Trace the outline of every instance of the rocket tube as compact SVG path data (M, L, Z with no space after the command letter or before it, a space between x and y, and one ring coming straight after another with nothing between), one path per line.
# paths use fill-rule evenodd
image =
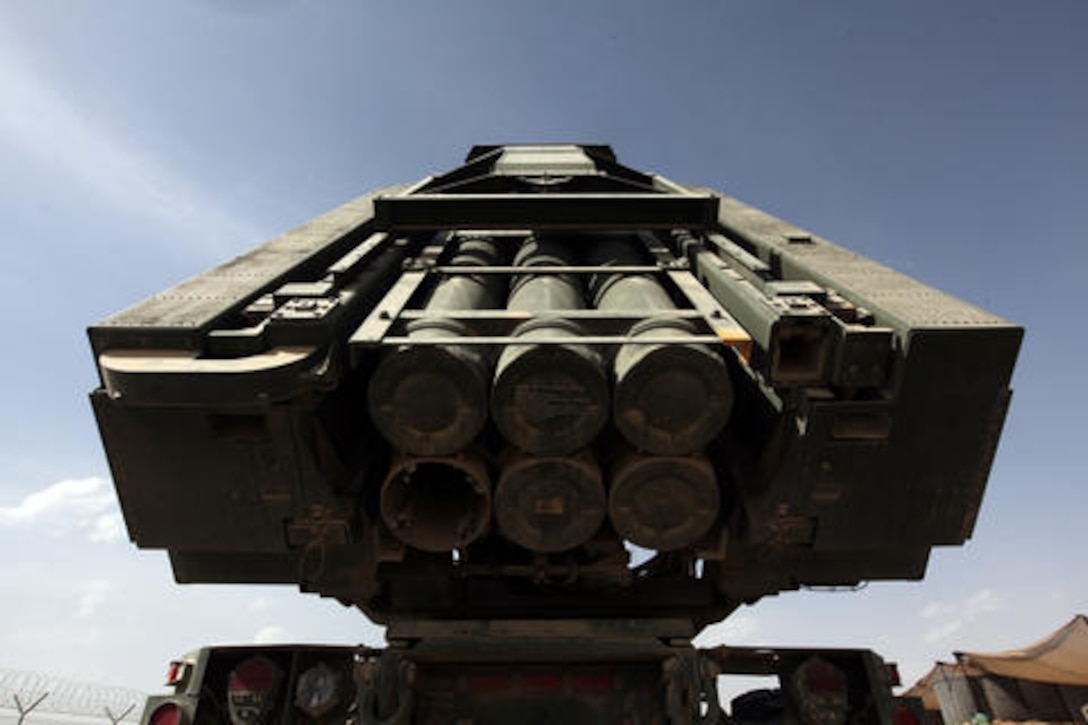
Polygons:
M689 454L701 449L718 434L727 421L733 406L734 392L724 361L704 344L624 344L615 355L614 368L616 383L613 399L613 415L617 427L628 441L638 449L659 455L673 456ZM650 275L640 274L595 274L590 286L597 309L623 311L644 310L648 317L632 326L629 334L642 340L691 334L695 331L687 321L670 317L667 313L677 309L664 287ZM592 263L599 265L636 265L644 262L639 251L627 237L605 237L591 246Z
M425 551L444 552L464 548L486 532L491 513L491 493L486 464L473 452L446 457L402 457L394 461L380 491L380 510L383 521L393 534L406 544Z
M550 553L565 551L584 544L595 535L607 515L607 500L601 472L591 455L586 451L570 456L535 457L514 450L507 458L494 493L495 520L499 531L506 539L535 552Z
M719 517L721 500L715 472L709 460L702 456L649 456L631 452L620 457L612 469L609 497L609 518L622 538L646 549L670 551L693 545L708 533Z
M469 444L486 424L489 368L485 350L456 345L456 338L470 332L460 322L439 318L413 320L406 329L410 338L421 340L434 340L436 344L403 346L383 359L371 379L368 392L368 406L372 419L384 437L400 450L413 454L437 456L453 454ZM450 275L437 284L426 305L426 311L489 309L501 306L504 292L502 278L495 275ZM449 266L489 266L497 263L500 251L492 238L470 237L460 241Z
M582 331L573 322L555 317L540 317L520 325L513 333L526 343L509 344L498 358L492 391L491 408L493 420L505 438L523 451L542 456L568 454L588 445L604 427L609 413L609 388L603 362L596 351L576 343ZM534 312L549 312L585 308L582 287L574 276L561 274L531 274L532 266L566 266L571 264L572 254L567 245L558 239L530 237L517 252L514 265L526 268L527 272L515 278L507 305L507 309ZM571 337L571 344L532 344L533 338Z

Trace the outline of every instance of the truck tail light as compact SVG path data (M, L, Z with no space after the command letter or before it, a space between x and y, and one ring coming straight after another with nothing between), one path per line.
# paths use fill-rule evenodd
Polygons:
M157 707L149 719L149 725L184 725L185 721L184 714L180 706L172 702L166 702Z
M169 664L165 684L168 686L176 686L182 684L187 677L189 670L188 664L182 661L171 661Z
M284 675L280 667L268 657L257 655L242 662L230 673L227 689L227 703L232 722L257 722L268 716L276 706L280 685Z

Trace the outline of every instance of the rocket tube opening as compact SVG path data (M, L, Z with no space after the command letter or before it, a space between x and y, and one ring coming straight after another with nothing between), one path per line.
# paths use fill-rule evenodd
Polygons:
M653 337L681 337L694 334L695 330L690 323L676 318L674 313L678 308L661 282L650 275L601 272L591 280L590 289L596 307L601 310L641 310L648 317L632 326L629 334L641 342L622 346L616 354L614 365L616 384L613 399L614 422L628 441L638 449L659 455L686 455L701 449L715 437L725 425L732 410L734 394L725 361L709 347L699 344L652 344ZM614 236L593 248L594 261L604 266L644 263L643 254L630 239Z
M406 544L425 551L442 552L463 548L484 534L491 514L490 484L484 464L473 457L464 455L448 458L402 458L393 464L380 492L380 508L383 521L395 536Z
M371 418L383 436L399 449L415 455L451 455L469 445L486 424L490 373L486 350L456 345L457 339L472 332L465 324L442 317L443 311L491 309L501 304L504 289L503 280L494 275L450 275L438 282L424 308L438 316L415 320L406 327L412 340L426 343L402 347L384 356L372 378L368 390L368 408ZM491 238L470 236L458 240L450 265L458 267L479 267L500 262L503 253Z
M721 499L715 473L709 461L703 457L653 457L631 454L620 459L613 470L609 502L609 514L613 525L622 538L642 548L663 551L670 551L693 545L706 535L719 518Z
M481 356L471 350L454 346L415 346L400 350L382 360L371 380L368 393L368 405L372 420L386 439L399 449L415 455L450 455L468 446L487 422L487 367Z
M614 417L617 427L628 441L638 449L658 455L676 456L690 454L702 449L717 435L728 421L734 402L734 391L724 361L704 345L651 344L623 345L615 360L616 384L613 403ZM690 331L686 324L675 320L656 320L652 318L632 327L632 334L642 339L680 334Z
M572 321L549 315L530 320L513 331L519 342L507 346L499 357L492 388L491 410L496 426L506 439L524 451L541 456L570 454L586 446L600 433L610 414L610 394L608 377L601 356L590 347L577 344L583 330ZM533 267L571 265L578 258L569 239L553 236L527 238L515 256L515 265L526 270L513 279L506 309L535 313L550 313L584 309L585 301L581 283L575 276L564 274L532 274ZM570 343L557 343L556 339L570 338Z
M533 336L552 337L569 335L575 342L579 333L578 326L563 320L539 320L522 325L515 333L527 343L507 345L497 364L491 402L492 415L497 427L506 439L522 450L538 455L560 455L570 453L588 445L601 432L609 417L609 385L600 357L592 350L580 345L532 344Z
M510 541L538 553L554 553L573 549L589 541L598 531L606 516L607 500L600 470L589 454L566 457L535 457L514 453L504 467L496 488L494 505L496 522L500 533Z

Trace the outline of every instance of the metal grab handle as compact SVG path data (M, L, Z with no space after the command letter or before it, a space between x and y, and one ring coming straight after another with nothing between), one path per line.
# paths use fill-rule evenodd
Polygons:
M111 398L125 401L130 404L196 406L231 404L260 403L292 397L303 387L327 375L329 371L327 361L320 348L313 346L286 346L272 349L259 354L236 358L201 358L197 352L182 350L144 350L124 349L107 351L99 356L99 367L104 386ZM308 368L314 376L303 375Z

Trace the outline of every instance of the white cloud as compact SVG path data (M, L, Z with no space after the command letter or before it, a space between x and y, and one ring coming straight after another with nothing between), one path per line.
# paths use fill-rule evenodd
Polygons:
M4 90L0 103L0 142L4 142L82 188L83 192L133 217L140 217L186 237L191 242L204 243L210 253L217 255L263 236L254 226L229 214L158 158L152 149L141 148L89 115L33 71L30 62L18 53L14 38L0 27L0 85Z
M935 624L924 633L923 640L930 644L946 640L953 634L985 614L999 610L1001 606L1001 601L991 588L985 588L958 602L950 603L934 602L926 605L919 613L922 618L935 620Z
M37 527L43 528L55 535L75 530L85 530L91 541L108 543L124 538L124 527L112 487L106 479L98 477L61 481L28 495L19 503L13 506L0 506L0 526Z
M107 601L110 586L107 581L100 579L84 581L80 586L80 594L75 613L76 619L88 619Z
M99 515L95 518L90 528L89 539L94 542L101 543L111 543L124 540L126 536L126 530L123 518L119 511L113 511Z
M44 521L74 516L84 520L100 513L111 506L113 495L104 479L97 477L62 481L26 496L20 504L12 507L0 507L0 524L32 524Z
M253 640L254 644L270 644L285 643L290 640L289 632L283 627L276 625L270 625L262 628L254 635Z
M38 652L48 652L71 658L76 650L89 650L96 654L101 653L101 647L108 641L108 630L100 626L88 626L86 622L78 622L74 619L69 622L52 622L50 626L22 629L12 635L10 641L4 643L8 652L17 653L18 657L8 660L16 663L31 662ZM54 669L43 664L38 666L39 669Z

